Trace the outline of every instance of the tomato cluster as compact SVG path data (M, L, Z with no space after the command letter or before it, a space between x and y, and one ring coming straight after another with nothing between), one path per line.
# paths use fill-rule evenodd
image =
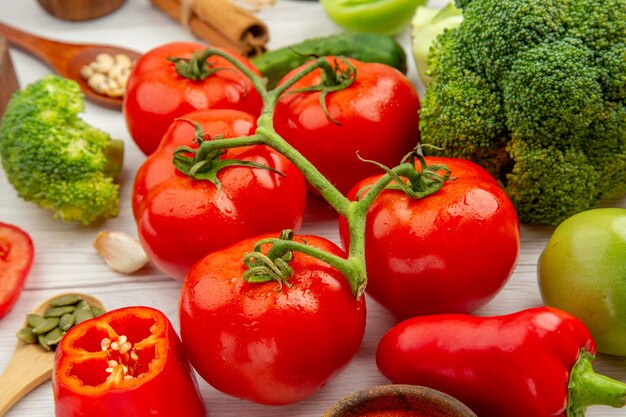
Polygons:
M419 99L409 80L393 67L338 57L319 58L291 72L270 92L249 62L216 49L213 56L204 56L194 44L170 44L144 55L132 73L125 108L129 129L138 146L149 155L134 179L133 208L140 240L154 264L171 277L183 279L179 308L182 342L193 366L207 383L228 394L263 404L285 404L299 401L315 393L348 364L359 348L364 333L366 312L364 290L401 317L445 311L472 311L490 300L504 285L515 265L519 248L519 228L514 208L498 184L487 172L470 162L443 158L415 158L419 135ZM324 238L291 234L283 229L298 230L304 216L306 191L305 180L339 212L343 250ZM211 74L190 79L177 68L192 61L194 52L210 64L194 64L194 70ZM262 95L266 106L259 118Z

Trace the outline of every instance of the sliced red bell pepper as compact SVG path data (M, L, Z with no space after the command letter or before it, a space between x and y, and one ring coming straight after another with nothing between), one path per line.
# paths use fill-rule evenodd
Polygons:
M626 384L594 372L591 366L596 350L595 344L583 323L568 313L550 307L538 307L503 316L481 317L458 314L436 315L412 318L395 326L381 339L377 352L377 364L381 372L394 383L422 385L442 391L460 400L481 417L583 417L588 406L598 404L622 407L626 406Z
M97 318L80 323L71 329L62 339L56 350L53 374L53 386L55 405L56 417L165 416L205 417L205 408L193 372L185 355L179 338L166 316L158 310L147 307L129 307L110 311Z
M34 249L32 241L28 234L16 226L0 222L0 318L4 317L12 308L21 293L33 262L34 254Z

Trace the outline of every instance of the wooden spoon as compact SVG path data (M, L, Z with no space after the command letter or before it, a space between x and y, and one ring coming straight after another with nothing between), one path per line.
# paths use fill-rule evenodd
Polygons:
M13 93L19 89L19 85L10 56L8 52L8 47L5 39L0 33L0 120L4 113Z
M4 372L0 377L0 417L5 415L17 401L33 389L51 378L54 359L54 351L46 351L38 344L27 344L18 340L15 351ZM71 293L77 295L86 301L90 306L94 306L104 310L102 303L97 299L88 295L76 293ZM42 302L33 312L37 314L42 315L49 306L50 300L66 294L60 294Z
M113 55L120 53L128 56L135 61L141 54L135 51L120 47L110 45L65 43L47 39L19 30L0 22L0 33L6 37L10 45L22 50L38 58L62 76L77 81L88 100L96 104L113 109L120 109L122 105L122 98L109 97L95 92L80 75L82 67L92 62L99 53L107 53Z

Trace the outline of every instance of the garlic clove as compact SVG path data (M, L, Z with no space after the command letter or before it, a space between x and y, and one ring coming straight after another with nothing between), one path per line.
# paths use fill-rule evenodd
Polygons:
M132 273L142 268L149 260L145 252L139 242L126 233L120 232L101 231L97 236L93 243L93 247L111 269L118 272L128 274Z

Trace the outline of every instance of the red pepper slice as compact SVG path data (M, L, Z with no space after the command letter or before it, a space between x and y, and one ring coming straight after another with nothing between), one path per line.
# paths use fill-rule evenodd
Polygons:
M598 404L622 407L626 406L626 384L595 373L591 366L596 350L595 344L583 323L568 313L550 307L538 307L503 316L485 317L457 314L424 316L407 320L393 327L380 341L377 352L377 364L381 372L394 383L422 385L442 391L460 400L481 417L583 417L588 406Z
M53 375L53 386L56 417L165 416L205 417L205 408L194 375L182 347L182 343L166 316L158 310L147 307L127 307L108 312L97 318L80 323L71 329L62 339L55 352L55 361Z
M34 249L32 241L28 234L18 227L8 224L0 222L0 318L4 317L12 308L21 293L33 262L34 254Z

